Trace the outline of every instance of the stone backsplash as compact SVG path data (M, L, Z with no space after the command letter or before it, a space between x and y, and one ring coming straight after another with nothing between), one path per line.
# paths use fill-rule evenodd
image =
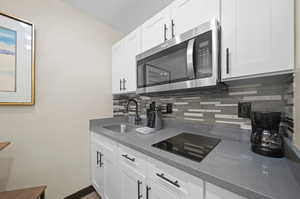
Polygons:
M146 96L114 96L114 116L124 116L126 109L128 98L136 98L139 104L141 115L145 116L147 105L153 101L164 107L168 103L173 103L173 114L164 114L164 118L190 121L195 123L216 124L224 124L241 128L242 129L251 129L251 123L249 119L241 118L238 117L238 102L252 102L252 111L282 112L284 117L293 118L293 82L291 76L290 78L271 80L265 81L265 80L246 82L236 82L229 85L226 90L213 89L188 93L184 92L166 95ZM129 113L132 113L134 107L130 106L129 109Z

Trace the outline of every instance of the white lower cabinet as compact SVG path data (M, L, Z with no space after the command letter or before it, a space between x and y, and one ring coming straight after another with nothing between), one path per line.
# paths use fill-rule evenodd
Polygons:
M95 139L92 139L91 142L91 152L90 157L91 163L90 161L91 167L91 182L95 189L99 192L103 193L104 191L104 170L101 160L100 162L101 157L102 147L100 143Z
M158 183L151 181L149 182L148 183L146 189L146 199L180 199L180 197L177 193L173 192L172 191L168 189L163 186L162 186Z
M139 173L132 168L128 167L130 166L122 165L121 172L121 195L121 199L142 199L144 195L146 177L142 174Z
M104 189L105 199L118 199L119 197L118 191L119 176L117 176L116 169L116 164L111 159L107 158L104 157L104 166L103 164L104 170ZM110 153L106 153L107 155L112 154Z
M206 190L205 195L205 199L246 199L246 198L233 193L227 190L223 189L219 187L209 183L205 183L205 188Z
M99 135L92 133L91 140L91 183L99 194L104 199L247 199L224 189L199 179L184 172L152 158L142 154L129 148L125 147Z
M138 152L137 152L126 147L120 146L118 152L120 169L121 171L121 193L122 193L120 198L123 199L143 199L145 198L146 176L146 162L144 156Z
M117 152L117 148L116 144L107 139L100 136L92 133L91 140L91 158L90 156L91 164L91 180L92 184L96 190L101 195L103 199L120 199L120 191L121 185L120 187L119 179L116 156Z

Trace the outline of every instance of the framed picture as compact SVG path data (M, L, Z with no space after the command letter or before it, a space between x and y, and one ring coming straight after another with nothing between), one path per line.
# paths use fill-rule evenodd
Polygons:
M0 105L34 105L35 101L35 66L34 37L34 25L31 23L15 17L0 12Z

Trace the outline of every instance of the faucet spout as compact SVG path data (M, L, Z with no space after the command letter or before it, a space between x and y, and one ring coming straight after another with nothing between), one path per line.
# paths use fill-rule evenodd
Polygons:
M134 103L135 105L135 113L136 111L135 120L135 124L138 125L140 124L141 120L141 119L139 115L138 108L138 102L134 99L129 99L127 106L127 114L129 111L129 107L131 103Z

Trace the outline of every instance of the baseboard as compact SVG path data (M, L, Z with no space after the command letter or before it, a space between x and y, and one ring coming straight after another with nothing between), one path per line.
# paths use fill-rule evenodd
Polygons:
M85 196L93 192L95 192L95 188L94 190L93 186L89 186L85 188L84 188L77 192L71 195L64 198L65 199L80 199Z

